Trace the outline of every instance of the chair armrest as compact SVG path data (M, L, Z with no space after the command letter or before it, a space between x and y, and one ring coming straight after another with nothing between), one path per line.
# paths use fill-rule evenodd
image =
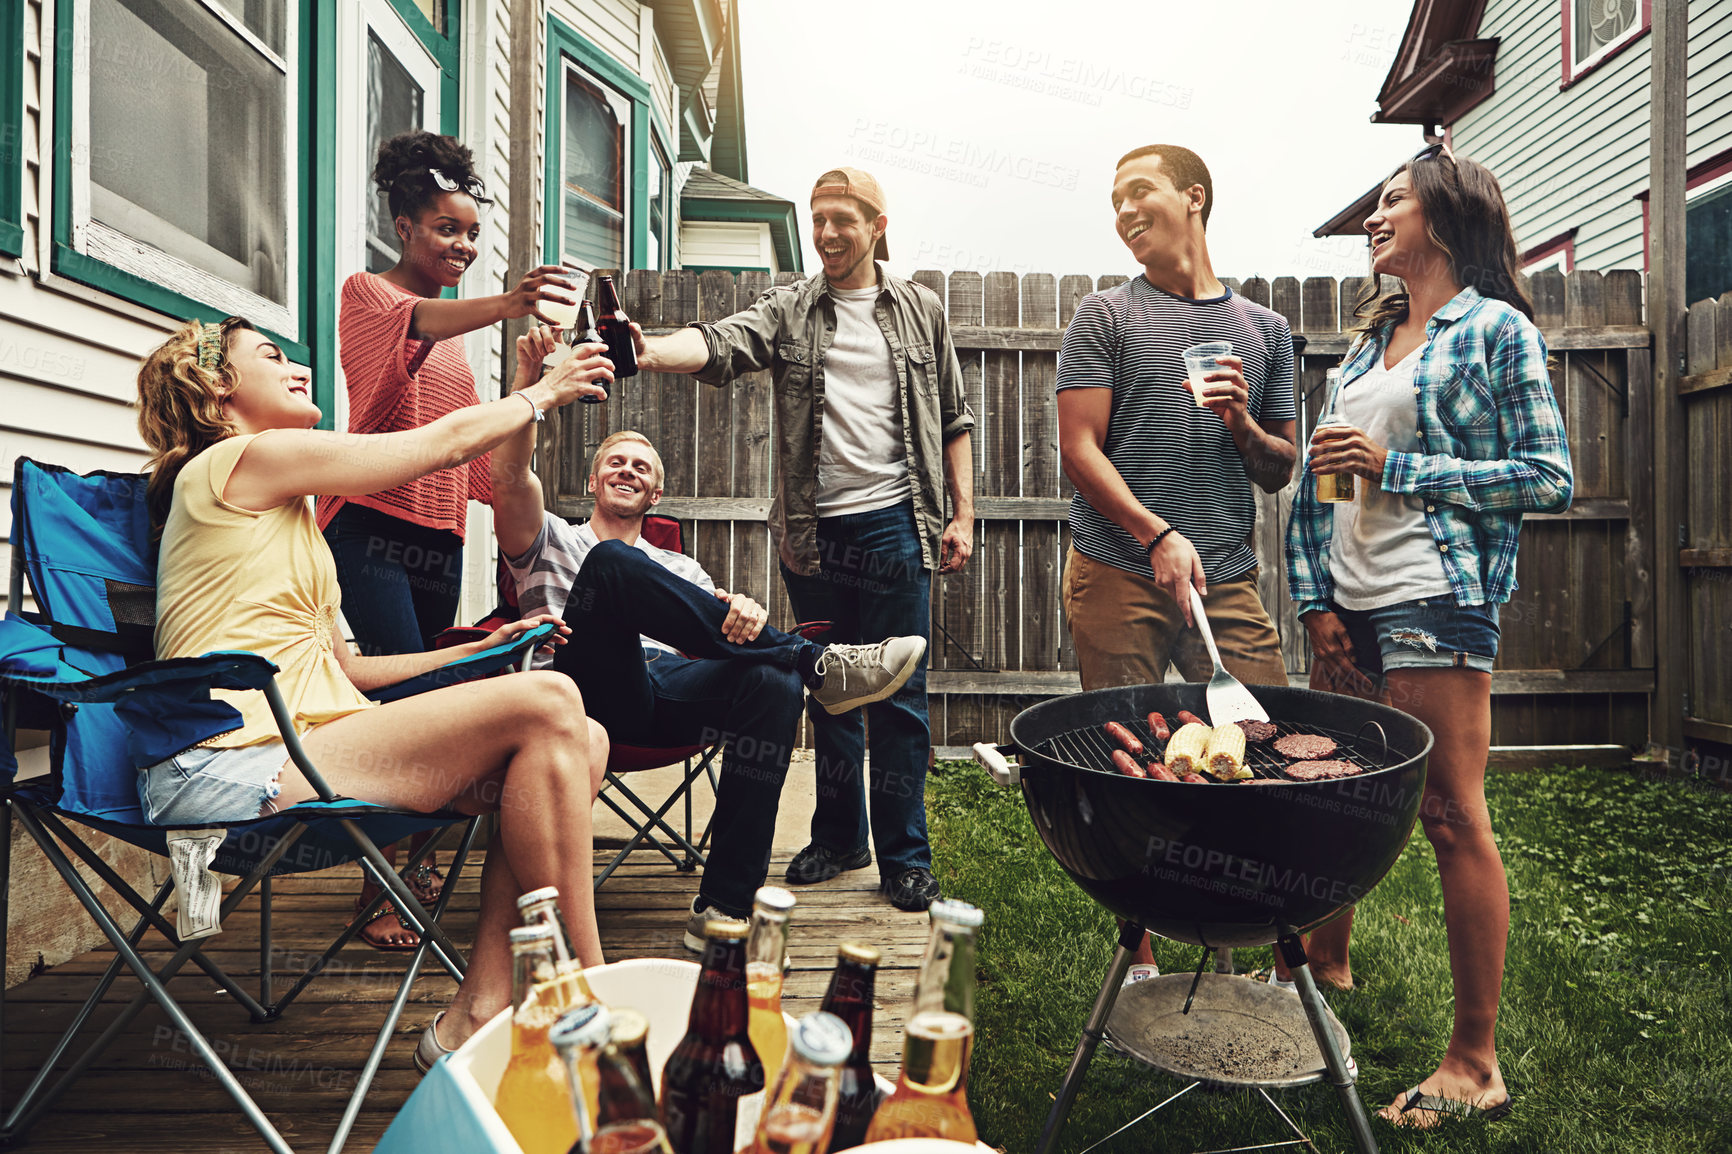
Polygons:
M117 672L78 679L49 678L24 672L8 672L6 678L58 701L86 704L114 704L137 692L173 687L199 687L236 690L262 690L273 678L279 667L260 655L242 651L218 651L201 656L160 660L138 664Z
M385 703L402 699L435 689L479 679L518 663L556 631L554 623L543 623L513 639L510 643L495 646L465 658L447 663L425 673L379 689L370 695L374 700Z

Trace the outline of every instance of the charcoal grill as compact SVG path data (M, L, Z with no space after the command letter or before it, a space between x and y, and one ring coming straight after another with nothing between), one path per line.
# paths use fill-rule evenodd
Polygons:
M1010 745L975 745L976 756L1001 784L1019 786L1039 837L1074 881L1127 925L1041 1139L1039 1152L1052 1149L1098 1041L1105 1036L1123 978L1144 930L1212 949L1276 944L1294 974L1303 1010L1323 1058L1323 1078L1336 1088L1360 1152L1374 1154L1377 1148L1327 1008L1316 991L1299 937L1361 899L1394 866L1416 819L1432 737L1424 724L1390 707L1349 697L1287 687L1254 688L1280 733L1320 733L1338 741L1337 757L1364 769L1358 777L1298 783L1284 773L1285 760L1267 744L1247 744L1247 763L1265 784L1198 784L1126 777L1113 770L1105 722L1123 723L1150 746L1146 714L1158 710L1175 726L1180 709L1206 717L1204 684L1166 684L1088 691L1034 705L1012 719Z

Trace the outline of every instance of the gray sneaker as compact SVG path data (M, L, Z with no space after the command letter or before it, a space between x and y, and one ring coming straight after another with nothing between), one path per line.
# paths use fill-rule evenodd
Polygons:
M689 916L684 933L683 942L687 949L701 954L705 950L706 941L704 934L705 927L709 922L723 920L737 920L712 906L702 903L699 898L698 908Z
M823 679L821 687L811 691L813 697L829 714L836 715L890 697L909 680L926 650L926 639L904 635L869 645L831 644L818 659L817 668Z

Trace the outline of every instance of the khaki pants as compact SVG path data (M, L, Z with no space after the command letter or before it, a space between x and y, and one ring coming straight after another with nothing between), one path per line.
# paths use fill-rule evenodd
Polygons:
M1162 683L1169 660L1188 682L1207 682L1213 667L1199 631L1186 625L1182 613L1169 595L1148 579L1070 550L1062 581L1062 600L1077 655L1083 690L1125 685ZM1227 670L1245 684L1288 685L1278 637L1256 591L1256 570L1233 580L1211 585L1204 599L1211 628Z

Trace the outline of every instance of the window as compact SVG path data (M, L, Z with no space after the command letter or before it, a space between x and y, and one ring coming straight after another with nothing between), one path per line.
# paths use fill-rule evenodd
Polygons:
M1651 22L1651 0L1562 0L1563 82L1566 87L1621 50L1647 30Z
M299 201L300 173L290 163L291 142L299 143L299 16L285 0L90 0L73 8L78 32L65 41L71 62L69 169L71 248L97 262L221 311L244 314L294 341L301 337Z
M555 17L548 18L547 107L548 147L546 161L545 251L547 261L567 260L591 268L651 268L651 245L657 246L657 261L668 260L669 173L664 166L652 172L650 89L644 80ZM657 199L662 203L659 238L652 241Z
M24 170L23 105L24 48L23 43L23 0L0 0L0 253L16 256L22 253L22 183Z
M1521 255L1521 272L1530 276L1538 271L1554 269L1566 274L1574 270L1574 237L1577 231L1573 229L1568 232L1524 251Z
M1686 206L1686 302L1692 303L1710 298L1717 298L1732 289L1732 172L1690 191Z
M569 62L564 77L565 86L561 194L563 219L561 257L594 268L623 268L628 232L628 175L632 109L629 101Z
M671 169L660 140L651 140L651 162L648 172L648 247L646 268L665 271L670 265L669 226L673 216L671 204Z

